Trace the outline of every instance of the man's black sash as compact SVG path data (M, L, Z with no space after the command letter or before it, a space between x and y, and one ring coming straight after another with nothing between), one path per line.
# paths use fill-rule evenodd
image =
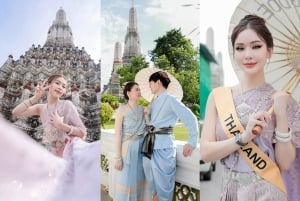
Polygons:
M143 155L151 160L151 154L152 156L155 140L155 136L156 134L169 135L173 133L173 127L169 127L155 128L154 126L150 125L151 126L147 126L147 133L145 137L144 138L142 145L142 151Z

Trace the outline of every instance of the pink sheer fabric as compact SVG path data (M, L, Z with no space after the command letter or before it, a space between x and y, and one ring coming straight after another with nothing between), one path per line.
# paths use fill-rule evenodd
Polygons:
M100 140L89 143L78 137L69 137L66 133L59 131L53 135L50 134L44 138L44 142L52 148L52 142L60 141L64 145L58 149L50 149L51 153L39 144L26 135L14 128L8 123L1 119L0 124L2 137L0 141L0 157L1 161L0 170L0 200L11 201L87 201L100 201ZM64 122L77 127L82 130L86 130L78 114L75 106L69 101L60 101L56 106L45 107L41 114L41 119L44 127L50 126L49 113L57 109L59 114L64 117Z
M0 200L11 201L48 201L57 188L60 179L66 167L66 162L62 159L57 157L50 153L45 149L25 134L24 134L1 118L0 119L1 136L0 145L0 157L1 161L0 170Z
M85 201L85 200L94 201L99 201L100 199L100 141L89 143L78 137L69 137L66 133L56 129L56 134L49 133L44 136L44 141L52 153L53 153L62 158L66 161L66 168L54 196L52 198L53 201L60 200ZM53 128L50 122L49 115L50 114L56 111L63 119L64 123L68 124L80 129L83 132L87 131L84 125L80 118L76 108L71 101L60 101L56 104L52 105L46 105L41 113L41 119L44 128ZM63 144L63 147L56 147L52 145L58 144Z
M40 115L42 123L44 130L43 142L49 150L50 151L54 154L59 156L62 157L64 148L66 142L70 140L70 137L64 132L56 128L51 124L50 120L49 115L55 112L56 110L59 115L59 116L63 117L63 122L69 125L71 125L75 127L80 129L83 132L87 131L81 120L78 113L76 108L71 101L65 100L67 101L59 101L55 104L49 105L50 104L45 104L42 110Z

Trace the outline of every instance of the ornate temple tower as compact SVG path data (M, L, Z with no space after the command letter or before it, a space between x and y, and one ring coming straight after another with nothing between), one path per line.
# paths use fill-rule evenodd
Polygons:
M116 42L114 52L114 56L113 67L111 75L108 86L104 89L104 93L107 93L113 95L117 97L121 97L123 92L120 86L120 80L118 72L117 74L118 69L122 67L122 61L121 52L122 54L121 44L120 42Z
M49 76L57 73L64 74L67 79L69 85L68 94L62 98L70 100L77 106L80 115L87 129L87 141L93 141L99 139L100 135L100 68L100 64L96 64L91 58L84 48L80 49L73 44L73 35L70 27L66 19L66 12L61 8L56 12L56 17L48 31L47 40L43 46L33 44L31 48L22 55L18 60L14 60L11 54L0 69L0 111L4 117L21 129L37 140L41 139L43 132L40 121L38 117L21 118L16 118L11 115L11 112L14 107L25 99L27 99L33 95L35 86L43 81ZM45 98L39 102L45 102Z
M209 28L207 31L207 35L206 44L208 48L216 60L217 60L218 64L213 63L209 64L211 65L211 70L212 76L211 81L212 79L211 87L214 88L225 85L224 84L224 74L222 62L222 54L219 52L216 56L214 48L214 33L212 28Z
M141 48L140 39L137 27L137 12L133 2L132 0L132 7L130 8L129 15L129 24L127 28L127 32L125 38L125 42L123 55L122 59L123 61L123 65L127 65L130 64L131 58L133 57L141 54Z
M117 42L115 45L114 57L113 68L110 79L108 84L104 86L103 93L106 93L119 97L119 98L123 96L123 91L120 86L120 81L119 74L117 74L117 70L122 67L131 64L131 60L133 56L141 55L141 49L140 38L137 29L137 14L133 1L132 3L132 7L130 8L129 15L129 25L127 28L127 33L125 37L125 44L124 48L123 57L121 57L122 53L121 52L121 43Z

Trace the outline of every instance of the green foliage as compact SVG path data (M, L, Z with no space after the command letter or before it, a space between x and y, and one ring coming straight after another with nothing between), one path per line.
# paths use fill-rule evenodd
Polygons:
M192 111L199 120L200 118L200 108L199 104L193 104L191 108Z
M114 109L118 108L119 104L119 102L118 97L114 96L110 94L105 94L101 95L101 102L103 103L107 103Z
M184 95L182 101L187 104L191 105L195 103L199 103L199 74L198 49L194 48L190 40L183 36L180 29L172 29L163 36L155 40L156 46L150 53L151 59L155 64L158 67L167 71L176 77L181 84L183 89Z
M134 81L136 75L138 71L149 66L149 64L143 56L139 55L140 56L136 56L131 59L131 63L129 66L125 66L121 68L119 68L117 72L120 76L120 86L121 86L125 85L123 84L130 81Z
M146 99L142 98L141 98L138 103L138 105L144 106L145 107L149 105L149 103Z
M161 69L168 70L172 68L172 66L170 62L166 56L167 55L162 55L160 56L159 56L155 62L157 67Z
M181 84L183 89L184 96L182 101L185 103L192 104L199 103L199 75L198 71L183 71L183 72L175 74L175 76Z
M114 111L112 107L111 108L110 104L106 103L102 103L101 101L101 113L100 111L101 123L101 124L104 129L104 125L110 121L112 119Z
M174 66L176 74L185 70L197 70L198 64L198 51L193 46L190 40L184 37L181 32L181 29L173 29L169 31L164 35L155 40L156 46L154 50L150 51L151 60L159 67L165 70L169 70L167 65L169 62L169 66Z

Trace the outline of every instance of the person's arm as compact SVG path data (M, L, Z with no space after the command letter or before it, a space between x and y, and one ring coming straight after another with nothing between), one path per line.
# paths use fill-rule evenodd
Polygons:
M208 98L206 107L206 111L205 118L202 130L200 142L200 150L203 161L207 162L212 161L219 160L227 156L240 148L240 145L237 144L234 137L225 139L226 140L217 141L216 136L217 110L215 105L215 101L212 92ZM270 115L265 111L259 111L255 113L250 115L245 129L245 130L241 135L241 142L246 143L250 142L254 138L257 136L252 133L253 128L257 125L261 126L263 129L266 125L270 118Z
M79 137L84 139L86 136L86 128L83 123L78 113L76 106L70 101L65 101L65 106L66 110L64 115L68 117L66 121L63 121L63 117L60 117L58 113L56 112L50 116L50 121L52 117L53 118L56 119L53 121L58 121L57 124L57 128L67 133L68 135L73 136Z
M121 132L122 128L122 124L124 112L124 107L122 106L119 107L116 113L115 120L115 159L115 168L118 170L122 170L123 166L122 155L122 134Z
M32 97L26 100L25 100L15 107L12 111L12 115L15 116L19 117L26 116L40 115L40 112L41 104L37 104L35 105L36 102L34 97Z
M63 121L64 117L59 116L59 115L56 110L53 114L50 114L50 118L49 116L51 122L55 127L71 136L75 136L77 137L84 138L86 135L86 129L82 127L84 127L82 122L79 124L81 125L73 125L66 123ZM80 117L79 116L75 116L77 117L74 117L76 122L81 121Z
M37 85L36 89L35 87L35 92L34 96L26 100L25 100L15 107L12 111L12 115L17 116L27 116L40 115L40 113L41 105L35 105L38 101L44 94L45 92L49 87L49 84L48 86L44 86L46 82L45 80L42 85Z
M199 131L197 118L196 117L188 107L187 107L181 102L173 97L172 97L171 101L173 101L170 104L172 108L172 110L176 115L183 123L188 129L189 135L188 144L192 146L194 148L196 147L199 135Z
M235 143L234 138L226 139L227 140L217 141L216 138L216 130L215 130L217 118L217 112L212 94L210 94L207 101L206 108L205 117L201 134L200 143L200 147L201 159L206 162L218 160L223 158L240 148L240 146Z
M281 136L285 136L292 135L292 133L289 133L288 123L287 104L287 103L289 96L288 94L280 92L278 92L273 96L274 104L274 111L276 118L276 129L277 133L275 133L275 137L278 133ZM277 142L275 145L275 153L276 161L278 165L281 170L287 170L291 166L295 159L296 155L296 150L291 140L290 140L286 142L281 140L277 140Z
M181 102L173 97L172 97L171 101L173 102L169 105L171 105L172 109L176 115L183 123L188 129L189 134L189 138L187 144L184 145L183 150L183 156L185 156L186 157L191 155L195 147L196 147L199 135L199 131L198 124L196 116L192 113L192 111Z

